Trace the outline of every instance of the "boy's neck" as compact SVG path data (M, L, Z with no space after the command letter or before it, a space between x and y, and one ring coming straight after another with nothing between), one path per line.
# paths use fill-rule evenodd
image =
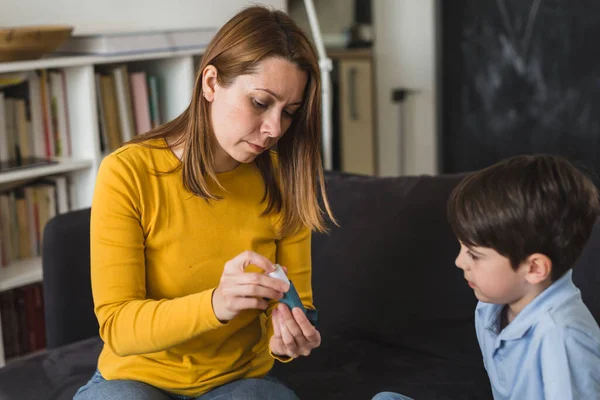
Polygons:
M550 278L538 284L529 286L529 289L519 298L515 301L506 305L502 311L501 320L501 329L502 329L513 321L521 311L546 289L552 285Z

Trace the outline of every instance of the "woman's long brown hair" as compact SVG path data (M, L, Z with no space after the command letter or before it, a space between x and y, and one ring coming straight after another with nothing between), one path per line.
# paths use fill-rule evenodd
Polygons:
M172 148L183 143L182 174L184 187L195 195L211 200L220 200L209 189L208 181L219 182L214 167L214 157L211 146L215 140L211 120L209 104L202 95L202 75L205 68L210 65L216 67L218 83L222 86L230 85L237 76L254 73L258 63L270 57L280 57L295 64L307 73L308 80L302 105L294 115L292 123L277 145L278 167L274 169L269 151L260 154L255 161L263 177L266 189L263 200L268 200L264 214L274 212L281 213L281 234L289 233L303 226L322 232L327 231L325 214L336 224L326 195L320 149L321 143L321 85L316 54L306 35L284 12L256 6L244 9L227 22L218 32L206 49L198 69L191 101L186 110L173 120L146 133L135 137L130 143L141 143L150 139L165 138L176 139L168 146ZM319 203L319 194L323 207Z

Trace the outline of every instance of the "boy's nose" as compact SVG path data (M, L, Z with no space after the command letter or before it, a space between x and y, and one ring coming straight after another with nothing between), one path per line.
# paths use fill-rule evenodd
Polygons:
M455 262L456 267L460 268L461 270L465 270L465 267L463 265L463 260L461 256L462 254L462 252L456 257Z

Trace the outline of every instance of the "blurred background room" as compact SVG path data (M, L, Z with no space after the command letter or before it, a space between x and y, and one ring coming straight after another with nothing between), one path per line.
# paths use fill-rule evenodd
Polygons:
M512 155L527 153L561 154L597 175L600 171L600 66L595 45L600 33L600 2L587 0L268 0L261 2L286 11L313 38L318 37L326 52L320 55L322 70L331 80L330 107L325 111L330 130L324 147L328 170L378 176L460 173L480 169ZM45 347L43 312L39 286L43 280L40 252L44 224L57 214L90 207L96 173L103 157L132 137L175 117L188 105L197 67L204 48L216 30L240 8L255 3L245 0L1 0L0 5L0 293L1 334L0 365ZM306 4L314 8L317 24L312 23Z

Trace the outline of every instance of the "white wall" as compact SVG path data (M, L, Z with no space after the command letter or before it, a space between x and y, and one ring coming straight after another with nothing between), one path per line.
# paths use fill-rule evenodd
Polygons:
M338 47L342 47L346 45L346 39L345 30L352 25L354 17L354 2L351 0L313 0L313 2L321 30L323 42L325 46ZM290 16L303 30L309 34L312 40L311 29L308 18L305 5L304 0L288 0L288 12Z
M127 32L149 30L196 27L219 27L237 11L245 6L257 3L266 4L286 11L286 0L262 0L257 1L243 0L0 0L0 26L12 26L42 24L65 24L75 26L75 34L103 33L114 31Z
M388 176L437 173L437 141L436 45L436 0L373 0L373 12L375 36L376 87L379 170L380 175ZM391 93L393 89L402 87L415 90L403 103L403 138L399 137L399 105L392 102ZM401 141L405 145L401 149Z

